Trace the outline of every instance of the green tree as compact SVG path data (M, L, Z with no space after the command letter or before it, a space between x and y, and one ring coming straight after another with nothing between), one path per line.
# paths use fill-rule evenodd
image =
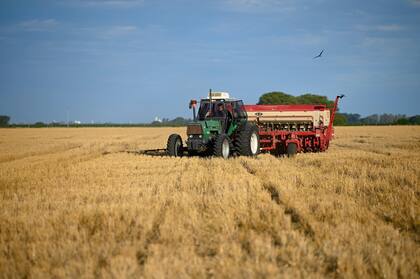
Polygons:
M46 126L45 123L41 122L36 122L33 126L37 128L45 127Z
M10 117L6 115L0 115L0 127L5 127L9 125Z
M332 108L334 104L334 101L328 100L329 99L325 96L307 93L296 97L282 92L270 92L262 95L259 99L258 104L271 104L275 105L290 104L326 104L330 108Z
M356 113L340 113L344 116L345 116L347 124L352 125L356 124L360 124L360 121L361 115Z
M276 104L274 105L281 104L296 104L296 99L294 96L287 94L283 92L270 92L262 95L259 99L258 105L259 104Z
M395 124L400 125L406 125L410 124L409 120L406 118L402 118L398 119L395 123Z
M347 124L347 119L345 115L338 113L337 112L334 119L334 123L333 124L337 126L342 126Z
M411 124L419 125L420 123L420 115L416 115L409 118L410 125Z
M169 122L173 123L171 124L183 125L188 123L190 121L182 117L177 117Z
M328 108L333 108L334 104L334 101L328 100L329 99L325 96L317 95L308 93L296 97L297 102L295 103L302 104L326 104Z

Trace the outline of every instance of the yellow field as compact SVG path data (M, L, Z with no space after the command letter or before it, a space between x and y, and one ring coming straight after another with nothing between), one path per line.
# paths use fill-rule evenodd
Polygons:
M167 135L173 132L184 133L184 128L160 128L0 129L0 277L9 278L83 277L148 278L222 277L226 278L251 277L275 277L296 278L339 277L420 278L420 127L338 127L335 139L326 153L301 154L292 159L261 155L257 158L241 157L227 160L217 159L153 157L120 151L165 147Z

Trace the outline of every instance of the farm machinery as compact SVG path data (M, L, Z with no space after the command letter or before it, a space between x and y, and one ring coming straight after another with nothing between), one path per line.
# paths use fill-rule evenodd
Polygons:
M336 96L334 106L331 110L325 105L246 105L240 100L231 98L227 92L214 92L210 91L208 97L203 99L199 103L195 100L191 100L189 106L193 111L193 122L187 125L187 137L185 145L180 135L174 133L168 137L166 152L169 156L200 155L226 158L237 155L248 156L255 156L262 152L269 152L276 155L286 154L292 156L299 152L321 152L327 150L329 143L333 136L333 123L339 100L345 95ZM198 113L195 112L198 105Z

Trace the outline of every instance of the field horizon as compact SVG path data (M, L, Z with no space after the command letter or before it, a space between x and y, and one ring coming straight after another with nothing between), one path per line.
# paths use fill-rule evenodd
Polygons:
M145 128L78 128L0 129L0 278L42 278L47 277L196 278L276 277L295 278L420 278L420 126L375 126L335 127L335 137L326 153L299 153L295 158L277 157L264 153L255 158L239 157L228 159L137 155L134 151L165 147L168 135L175 132L185 137L185 127Z

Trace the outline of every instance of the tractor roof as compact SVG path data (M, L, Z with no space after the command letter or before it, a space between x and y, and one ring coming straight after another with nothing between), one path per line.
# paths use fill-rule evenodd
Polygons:
M224 92L220 91L221 92L214 91L213 92L209 92L209 94L208 98L215 99L229 99L230 97L228 92Z
M233 101L238 101L238 99L232 98L230 98L230 96L228 92L220 92L212 91L214 92L210 92L207 98L203 98L202 100L210 100L211 97L211 100L222 100L230 102Z
M222 98L216 99L212 98L212 101L223 101L228 102L241 101L238 99L231 98L225 99L220 99ZM208 98L202 98L201 101L210 101L210 99Z

